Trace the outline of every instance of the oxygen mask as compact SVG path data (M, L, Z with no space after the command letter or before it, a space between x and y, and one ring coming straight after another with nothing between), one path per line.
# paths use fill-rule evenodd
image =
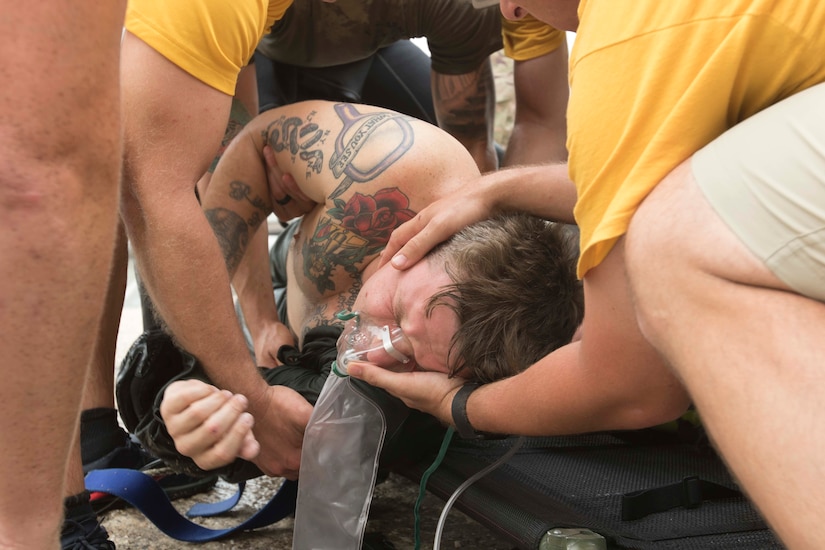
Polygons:
M334 372L340 376L348 376L348 367L351 362L367 362L394 371L410 371L414 366L412 346L400 327L395 323L382 323L378 322L370 316L357 312L339 312L336 316L340 319L346 321L343 331L337 342L337 360L333 368Z
M377 476L379 459L387 430L387 413L391 416L391 424L394 433L408 410L401 401L348 376L348 365L354 361L368 362L393 370L410 370L415 364L410 344L397 324L379 322L358 312L339 312L335 316L346 323L337 342L337 357L314 408L304 435L293 538L293 548L320 550L359 550L362 546L368 513Z

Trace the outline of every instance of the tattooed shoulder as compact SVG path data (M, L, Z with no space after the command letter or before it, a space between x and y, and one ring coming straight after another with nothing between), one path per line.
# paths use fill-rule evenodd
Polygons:
M308 180L313 174L320 174L324 165L324 154L322 148L330 131L322 128L315 122L316 112L312 111L304 118L282 116L269 123L262 132L262 139L276 152L288 152L294 164L299 159L305 163L305 175Z

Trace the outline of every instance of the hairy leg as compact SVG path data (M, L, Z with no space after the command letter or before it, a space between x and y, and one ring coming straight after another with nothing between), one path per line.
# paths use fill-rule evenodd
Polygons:
M739 240L720 219L697 186L687 161L670 174L644 202L633 219L627 239L627 259L638 314L646 337L662 352L687 386L717 447L741 483L785 543L794 548L820 548L825 546L825 534L819 526L825 506L825 496L815 488L825 485L825 469L822 458L825 448L825 431L820 427L825 415L825 370L821 362L825 352L825 305L790 291Z
M128 256L127 241L124 228L118 225L113 265L110 272L103 313L100 323L82 399L81 410L85 410L102 407L115 408L114 389L114 377L117 337L124 300L127 276ZM67 473L65 495L74 495L83 491L85 487L81 456L79 431L73 442Z
M105 3L61 0L30 4L3 0L0 6L0 53L6 85L0 93L0 291L0 357L3 380L0 393L0 545L5 548L56 548L61 519L65 470L70 444L76 431L81 392L101 312L114 239L121 152L118 80L118 50L126 1Z

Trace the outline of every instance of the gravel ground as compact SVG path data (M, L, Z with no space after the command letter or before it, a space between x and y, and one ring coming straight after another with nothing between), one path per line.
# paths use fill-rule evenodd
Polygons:
M191 550L195 548L206 550L227 549L247 550L252 549L282 550L292 548L292 534L293 520L288 518L268 527L235 535L225 540L198 544L180 542L166 536L137 511L131 508L111 511L104 515L103 523L119 550ZM414 544L415 525L413 511L419 488L404 478L392 475L376 487L367 528L368 536L382 539L387 543L382 548L402 550L413 550ZM450 510L441 542L441 549L473 549L508 550L511 546L497 538L487 529L457 510ZM260 478L249 481L240 504L230 513L222 517L198 519L199 524L215 529L231 527L249 517L269 500L281 483L280 478ZM420 537L422 550L433 548L433 538L444 502L428 493L422 502L420 518ZM212 502L226 498L235 492L236 486L220 481L212 491L174 502L175 506L182 514L195 502Z

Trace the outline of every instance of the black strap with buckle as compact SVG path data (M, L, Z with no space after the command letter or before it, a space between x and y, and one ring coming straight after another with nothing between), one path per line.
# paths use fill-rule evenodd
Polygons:
M659 487L627 493L622 496L622 520L626 521L640 519L650 514L669 510L677 507L694 508L700 506L703 501L736 497L741 497L741 491L701 479L695 476L690 476L677 483Z

